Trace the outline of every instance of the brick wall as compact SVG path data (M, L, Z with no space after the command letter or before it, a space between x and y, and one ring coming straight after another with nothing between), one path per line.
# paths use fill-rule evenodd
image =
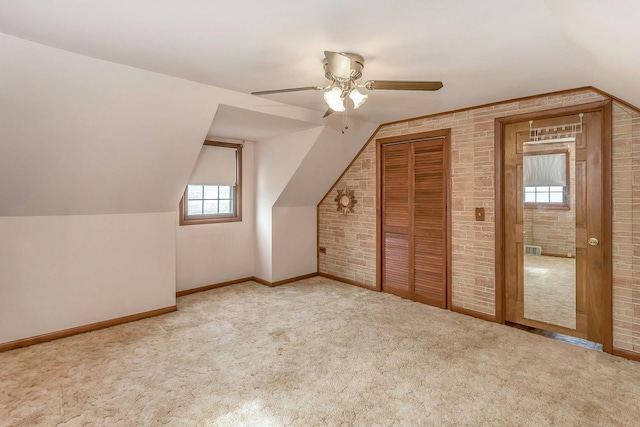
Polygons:
M487 107L470 109L428 118L417 118L381 127L370 143L325 199L319 205L319 245L327 248L327 254L319 256L319 271L372 286L376 279L375 247L376 243L376 172L375 139L449 128L452 133L451 171L452 199L452 302L455 306L489 315L495 315L495 193L494 122L496 118L581 104L606 99L594 91L585 90L568 94L544 96ZM613 188L614 340L614 347L640 352L640 116L616 104L614 108L613 169ZM337 190L346 184L355 191L358 202L354 214L344 216L336 210L334 199ZM475 207L485 207L486 222L476 222L474 216Z
M629 351L640 352L640 115L618 104L614 104L613 112L612 175L613 219L612 223L613 235L613 302L614 346Z
M373 287L376 287L376 147L374 141L368 145L326 197L319 206L319 219L318 223L319 233L318 245L327 249L326 254L319 254L319 271ZM354 196L357 202L352 213L345 215L337 210L337 204L334 200L337 194L337 189L343 189L346 185L349 190L354 190Z

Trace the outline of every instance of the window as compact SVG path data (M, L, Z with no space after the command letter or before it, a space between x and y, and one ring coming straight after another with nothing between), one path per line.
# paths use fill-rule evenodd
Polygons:
M242 146L239 144L205 141L180 204L180 225L185 225L241 221L241 178Z
M234 201L234 186L220 186L193 184L189 184L186 191L187 201L185 216L189 218L204 216L219 215L235 216Z
M570 209L569 194L570 151L564 150L555 150L549 152L525 154L523 161L524 207L531 209Z
M566 186L535 186L533 187L525 187L524 192L524 199L525 203L563 203L565 199L565 194Z

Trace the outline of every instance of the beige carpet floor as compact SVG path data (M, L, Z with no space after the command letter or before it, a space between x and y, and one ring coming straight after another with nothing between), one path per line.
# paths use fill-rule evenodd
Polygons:
M0 354L0 426L157 426L464 426L637 426L640 419L640 363L556 341L538 335L316 277L273 289L250 282L179 298L179 312Z
M567 258L548 256L524 255L524 318L535 320L576 330L576 287L575 258Z

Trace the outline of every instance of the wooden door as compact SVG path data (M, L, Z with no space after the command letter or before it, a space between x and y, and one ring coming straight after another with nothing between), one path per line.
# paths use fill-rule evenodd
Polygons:
M529 140L529 121L504 125L504 163L504 272L505 294L505 320L520 324L570 335L596 342L603 343L603 286L605 282L604 257L605 245L601 243L607 240L603 222L602 111L596 111L583 114L583 132L575 136L575 228L576 328L574 329L524 318L524 206L523 183L523 143ZM578 121L578 115L572 115L536 121L536 126L554 126ZM600 244L588 245L589 238L597 238Z
M381 168L382 264L382 290L400 296L443 308L447 308L448 286L448 256L449 252L447 203L448 197L448 140L445 136L416 142L381 146Z
M412 201L413 185L412 172L413 155L410 144L400 144L402 145L383 146L381 154L382 200L382 217L383 279L382 290L406 298L410 298L412 293L412 262L413 251L409 251L412 225Z
M443 139L414 143L414 215L413 220L414 276L414 291L413 296L415 300L442 308L446 308L447 249L445 232L447 228L446 211L445 155Z

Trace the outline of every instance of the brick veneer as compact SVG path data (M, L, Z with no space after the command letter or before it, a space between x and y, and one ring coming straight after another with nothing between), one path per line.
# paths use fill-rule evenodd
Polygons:
M319 272L329 274L354 281L372 287L376 286L376 155L375 139L371 141L365 148L344 175L319 206L319 246L327 248L326 254L320 254L319 263ZM344 215L337 211L337 205L334 200L338 190L346 186L354 191L354 196L357 201L353 214Z
M612 176L613 221L612 221L613 237L613 328L614 346L624 350L640 352L640 114L614 102L613 113Z
M417 118L382 126L368 145L318 206L319 245L327 249L327 254L319 254L319 272L351 280L374 288L376 281L376 170L375 139L451 128L452 246L452 305L493 317L495 313L495 191L494 122L496 118L581 104L607 99L600 93L590 90L580 90L572 93L549 95L423 118ZM613 138L612 144L613 160L613 295L614 347L640 353L640 115L618 103L614 103ZM334 199L337 189L346 186L354 190L358 203L353 214L345 216L336 211ZM485 207L486 222L475 222L474 211L476 207Z

